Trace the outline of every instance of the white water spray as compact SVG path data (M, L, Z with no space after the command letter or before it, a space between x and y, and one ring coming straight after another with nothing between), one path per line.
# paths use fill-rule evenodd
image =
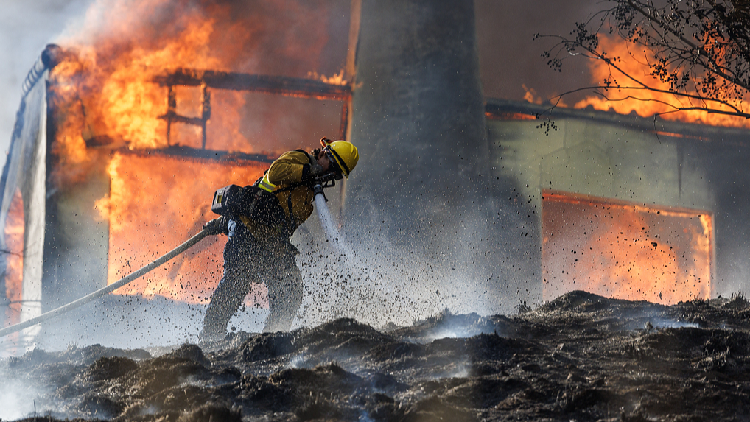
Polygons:
M334 305L334 315L355 317L356 312L353 307L357 302L356 298L362 296L367 289L373 287L373 277L372 270L367 268L355 257L355 253L341 235L332 217L323 194L315 194L315 204L321 224L326 234L329 243L339 258L331 261L332 267L327 267L336 273L332 279L327 280L329 283L341 279L341 283L329 284L325 295ZM362 315L356 315L361 319Z
M401 305L400 297L406 298L406 294L398 290L401 285L396 277L405 275L401 273L393 274L380 268L388 261L380 261L378 257L363 250L353 250L339 231L332 217L323 194L319 193L313 198L322 227L333 250L340 257L328 261L325 270L335 273L327 279L317 288L323 289L327 304L331 303L333 308L327 311L326 319L332 315L354 317L359 321L371 324L385 324L390 321L400 324L406 324L422 314L411 313L415 309L413 300L408 307ZM375 308L364 313L362 308L362 303L368 303ZM364 247L360 242L357 246Z
M321 193L315 194L315 207L318 212L319 218L329 240L329 241L339 253L345 256L347 261L350 261L353 257L353 252L344 241L334 223L327 205L325 196Z

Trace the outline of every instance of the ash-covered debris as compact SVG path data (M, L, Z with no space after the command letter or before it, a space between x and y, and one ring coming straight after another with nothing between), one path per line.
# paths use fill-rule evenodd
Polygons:
M452 315L449 311L406 327L391 326L381 330L346 318L288 333L265 334L233 333L222 341L201 345L185 344L160 355L157 351L113 349L95 346L50 353L38 350L0 362L3 380L23 382L33 393L23 398L36 406L30 417L58 420L73 418L126 421L370 420L374 421L573 420L747 420L750 416L750 307L744 297L685 302L673 306L609 299L583 292L572 292L538 308L511 316Z

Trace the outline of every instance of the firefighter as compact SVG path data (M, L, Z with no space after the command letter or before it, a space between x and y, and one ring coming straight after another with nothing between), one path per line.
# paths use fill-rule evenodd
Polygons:
M290 242L290 238L296 229L312 214L314 197L313 187L317 181L326 176L338 179L348 177L359 159L357 147L346 141L331 141L324 137L321 141L321 148L310 153L300 150L286 152L273 162L265 173L254 186L272 194L276 201L272 205L279 210L280 218L269 223L265 215L252 218L246 215L223 217L208 222L204 228L211 234L229 234L223 254L224 260L224 273L219 285L212 295L203 323L200 339L205 342L225 338L227 324L240 307L254 282L267 284L270 312L262 332L289 331L303 297L303 284L300 272L295 263L295 257L299 252Z

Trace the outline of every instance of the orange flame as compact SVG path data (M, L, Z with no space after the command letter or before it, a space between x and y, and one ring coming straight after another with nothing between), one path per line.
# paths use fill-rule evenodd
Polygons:
M688 110L676 112L668 103L681 107L697 107L706 106L730 112L729 107L712 103L705 103L664 93L641 89L611 89L604 94L612 98L624 98L620 100L610 100L597 96L590 96L576 103L574 108L584 108L590 106L598 110L610 110L623 114L634 112L643 117L647 117L659 114L664 119L731 127L750 127L750 123L747 119L697 110ZM648 66L643 63L654 63L654 54L644 46L642 55L634 53L627 42L619 38L611 37L600 37L600 48L610 57L621 57L616 63L623 71L659 90L669 91L670 87L668 83L660 81L653 76ZM603 60L591 60L589 66L594 83L600 83L604 80L614 80L621 86L633 87L638 85L610 67ZM747 101L735 101L735 105L747 111L750 105ZM636 98L627 98L629 95Z
M522 84L522 88L523 88L525 92L524 99L530 103L541 105L543 102L543 98L537 93L535 89L527 87L525 84ZM564 107L562 104L559 106Z
M344 83L343 72L328 78L308 69L317 67L318 54L328 41L324 23L328 20L326 7L298 0L274 1L274 7L251 10L238 4L216 4L212 1L159 0L115 1L94 3L81 32L64 39L72 46L52 74L56 110L66 110L59 120L56 152L67 162L78 163L87 161L84 144L103 140L134 149L167 147L166 120L157 118L168 110L167 89L154 83L154 78L177 68L191 68L298 76L312 75L329 83ZM255 152L254 143L242 135L244 96L235 92L223 92L212 99L212 114L209 122L212 149ZM195 109L197 87L176 87L176 110L184 115ZM178 125L176 139L185 146L195 142L197 126ZM305 25L314 31L291 40L287 28Z
M317 67L321 50L328 42L327 22L329 12L317 2L298 0L278 0L270 7L250 7L240 2L217 3L212 0L116 0L95 2L79 32L60 41L67 52L50 75L56 137L50 152L59 159L52 177L62 189L73 183L85 183L97 160L109 159L110 195L96 202L96 208L110 224L108 283L112 283L172 249L200 230L204 223L215 216L208 210L214 189L229 184L249 185L261 175L267 164L240 162L231 164L148 157L146 149L167 147L167 122L162 117L169 111L168 89L153 80L178 68L205 69L302 77ZM300 148L317 138L278 139L266 126L290 126L290 110L254 112L246 103L247 95L239 92L211 90L211 115L207 123L207 149L252 153ZM222 237L202 243L144 278L116 291L123 294L159 295L192 302L206 300L221 277ZM202 117L202 87L174 86L175 113L189 118ZM169 144L202 149L201 126L173 122L170 128ZM263 139L250 139L241 131L254 124L264 126ZM312 71L315 77L333 82L343 79L343 73L327 79ZM141 153L123 154L116 150L124 148ZM305 27L308 33L288 30ZM261 287L254 292L262 297Z
M326 75L321 75L314 71L308 72L307 77L311 79L319 80L326 83L334 85L344 85L348 83L344 76L344 71L342 68L338 73L330 77L324 76Z
M700 211L649 207L548 191L544 193L543 212L544 227L543 252L544 298L550 300L568 291L579 289L609 297L633 300L644 300L665 304L674 304L680 301L709 298L711 282L712 217Z
M167 88L157 86L153 80L171 67L219 67L220 61L203 51L213 28L213 21L191 22L177 38L158 49L150 50L137 46L126 52L118 51L117 62L101 66L98 62L104 60L105 53L101 51L74 56L70 55L68 60L54 69L55 89L63 85L64 91L56 90L56 97L66 99L71 86L75 87L75 95L80 97L86 115L78 125L68 116L63 120L70 125L58 126L58 142L69 147L61 154L67 157L82 153L83 142L81 126L89 126L90 135L111 137L128 145L129 149L142 148L155 148L167 146L166 134L166 122L158 117L167 112ZM71 108L68 104L55 104L58 109L67 110ZM179 107L185 100L181 95L177 100ZM243 104L232 104L233 108ZM75 141L63 141L67 139L75 139ZM235 121L235 128L239 126Z
M97 206L103 217L110 221L108 284L113 283L169 251L202 229L203 223L215 217L209 209L214 190L222 185L231 184L248 185L262 175L266 167L262 163L242 165L184 161L168 158L158 159L158 171L139 171L154 163L154 158L129 155L115 154L109 170L112 175L111 193L109 197L98 201ZM192 302L203 301L209 297L221 277L222 252L226 237L216 236L205 240L167 264L144 277L117 290L118 294L139 294L149 297L156 295Z

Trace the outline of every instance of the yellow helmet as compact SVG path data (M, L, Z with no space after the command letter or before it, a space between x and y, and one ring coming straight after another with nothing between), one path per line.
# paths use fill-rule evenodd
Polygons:
M349 175L356 165L359 159L358 150L354 145L349 142L340 140L333 142L326 138L322 138L320 142L323 147L323 151L329 154L333 159L343 175L348 178Z

